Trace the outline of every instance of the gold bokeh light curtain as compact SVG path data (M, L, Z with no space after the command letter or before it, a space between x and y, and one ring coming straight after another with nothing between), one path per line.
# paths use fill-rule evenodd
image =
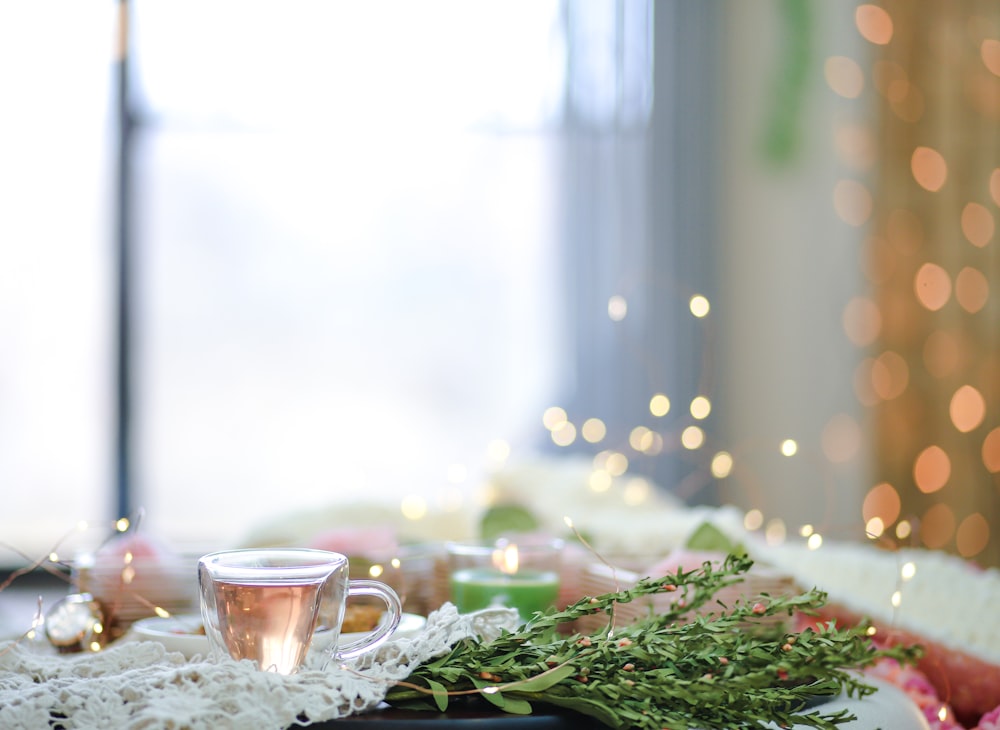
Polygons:
M877 110L876 126L881 153L874 188L873 223L867 265L878 337L858 377L871 409L876 437L876 479L863 504L870 536L955 553L984 565L1000 565L1000 246L995 225L1000 212L1000 4L994 0L890 0L878 5L860 5L857 19L875 49L871 71Z

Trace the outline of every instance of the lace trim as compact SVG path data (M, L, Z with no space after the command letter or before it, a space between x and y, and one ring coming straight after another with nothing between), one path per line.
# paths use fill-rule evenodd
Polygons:
M0 644L0 726L12 730L48 728L54 718L67 730L89 728L172 728L189 730L215 730L219 727L284 729L294 723L308 725L375 709L395 682L403 680L419 665L448 651L457 642L476 635L487 641L517 626L517 613L509 609L492 609L461 616L452 604L446 604L429 616L425 629L416 637L395 639L354 660L322 670L311 666L290 677L257 670L252 662L188 660L154 642L125 642L93 654L61 655L28 642Z

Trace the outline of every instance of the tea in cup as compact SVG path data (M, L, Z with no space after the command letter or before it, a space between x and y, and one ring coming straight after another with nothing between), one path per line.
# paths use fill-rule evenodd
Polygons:
M203 623L214 656L253 660L262 670L285 674L295 673L303 666L315 638L322 632L326 664L332 658L347 659L374 649L388 639L400 622L401 601L391 587L378 581L349 579L349 559L342 554L320 550L292 548L266 548L223 551L205 555L199 561L198 571ZM348 596L372 596L381 600L386 608L382 621L371 633L342 646L338 644Z

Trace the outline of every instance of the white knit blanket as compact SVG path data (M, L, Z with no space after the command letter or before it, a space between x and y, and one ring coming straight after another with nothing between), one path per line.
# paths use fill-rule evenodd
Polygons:
M297 723L305 725L368 711L379 705L393 684L404 679L419 665L448 651L457 641L477 635L488 641L503 629L514 629L517 623L517 612L507 609L492 609L461 616L450 603L429 616L425 629L416 637L393 639L372 652L343 664L332 663L327 669L309 668L289 677L259 670L250 661L189 660L153 642L125 642L95 653L58 655L27 642L0 644L0 726L6 730L35 730L49 726L54 718L67 730L106 728L212 730L227 728L279 730Z

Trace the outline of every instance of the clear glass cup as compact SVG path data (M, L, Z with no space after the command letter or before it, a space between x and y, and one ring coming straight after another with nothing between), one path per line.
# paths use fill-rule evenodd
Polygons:
M392 588L378 581L349 579L349 558L336 552L294 548L266 548L224 551L205 555L199 560L198 571L202 615L206 633L214 656L253 660L262 670L286 674L295 673L303 666L314 643L321 647L324 667L332 658L348 659L374 649L388 639L400 622L402 604ZM379 625L370 633L339 647L339 638L348 596L372 596L382 601L386 608Z

